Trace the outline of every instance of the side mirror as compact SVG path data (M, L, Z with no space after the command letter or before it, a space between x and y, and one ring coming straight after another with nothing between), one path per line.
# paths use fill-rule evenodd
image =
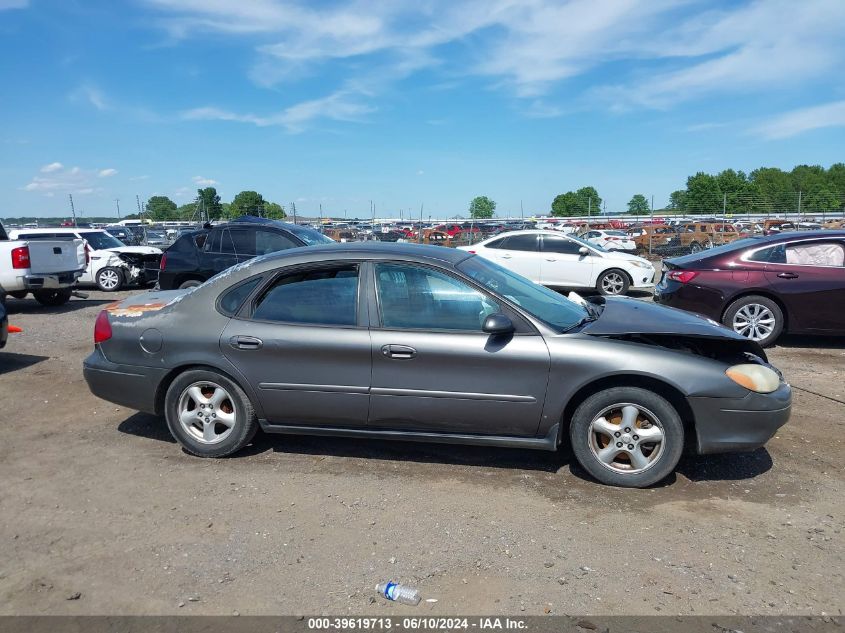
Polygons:
M579 253L582 255L590 255L590 250L585 246L581 246L579 249Z
M496 335L509 334L513 332L515 328L511 320L506 315L499 313L495 314L492 314L486 317L483 324L482 329L485 333Z

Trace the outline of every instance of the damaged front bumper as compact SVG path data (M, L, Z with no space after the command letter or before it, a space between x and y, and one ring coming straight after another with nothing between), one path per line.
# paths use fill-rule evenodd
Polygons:
M775 392L764 394L752 392L741 398L689 397L688 401L692 409L695 420L698 453L704 454L754 450L764 445L790 417L792 396L791 387L783 382Z

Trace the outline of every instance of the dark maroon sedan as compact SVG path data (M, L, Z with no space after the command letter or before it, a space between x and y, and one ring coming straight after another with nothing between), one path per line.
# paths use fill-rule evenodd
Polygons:
M720 322L764 346L773 344L782 332L813 334L845 335L845 231L837 230L816 231L785 233L770 236L741 239L730 244L698 253L664 261L662 280L655 288L655 302L698 313Z

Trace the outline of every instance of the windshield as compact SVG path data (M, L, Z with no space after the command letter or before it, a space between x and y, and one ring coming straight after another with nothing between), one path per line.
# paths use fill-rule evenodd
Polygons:
M102 250L114 248L119 248L125 245L117 239L115 237L104 231L93 231L91 232L80 232L80 236L87 241L94 250Z
M566 237L575 241L594 250L603 252L607 252L604 248L594 243L588 241L580 237L576 236L572 234L568 234Z
M604 232L606 233L604 234L611 236L621 236L625 237L626 235L627 234L622 231L616 230L609 230Z
M571 328L590 316L584 307L545 287L531 281L479 256L471 257L457 265L458 269L476 281L519 306L554 329L561 332Z
M296 225L285 227L298 238L304 242L308 246L319 244L333 243L335 241L330 238L315 230L309 228Z

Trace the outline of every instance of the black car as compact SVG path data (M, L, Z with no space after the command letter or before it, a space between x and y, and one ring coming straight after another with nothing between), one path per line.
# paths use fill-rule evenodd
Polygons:
M197 286L218 273L234 265L257 256L293 248L334 242L330 238L312 229L294 224L248 216L244 216L226 224L186 233L177 239L165 252L160 265L159 286L163 291Z

